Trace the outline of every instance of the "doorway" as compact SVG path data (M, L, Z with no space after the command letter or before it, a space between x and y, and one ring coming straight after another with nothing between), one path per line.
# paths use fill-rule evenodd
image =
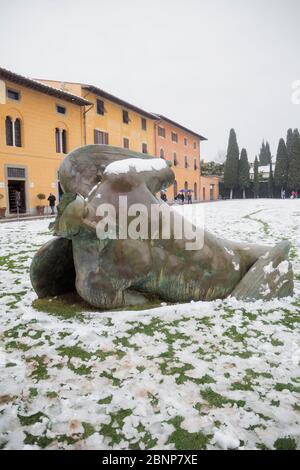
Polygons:
M210 201L213 201L214 199L214 185L210 185Z
M26 213L26 188L25 181L19 180L8 180L8 189L9 209L9 213L17 213L17 201L19 201L19 212L22 213Z

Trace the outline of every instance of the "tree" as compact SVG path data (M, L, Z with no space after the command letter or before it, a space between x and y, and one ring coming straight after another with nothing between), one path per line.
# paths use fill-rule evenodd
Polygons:
M235 131L231 128L230 132L227 153L225 164L224 175L224 187L230 189L230 200L233 196L233 190L237 187L238 183L238 178L239 156L239 150Z
M241 152L241 155L239 163L239 185L243 192L243 197L245 200L245 191L248 186L249 188L250 182L250 167L248 161L247 152L245 148L243 148Z
M293 137L293 131L290 127L290 129L288 129L287 134L286 144L288 156L288 160L292 159L291 158L291 153Z
M271 160L271 155L270 146L268 142L264 143L264 141L263 140L259 155L259 164L260 166L264 166L269 165L269 164Z
M272 159L271 159L269 172L268 185L268 194L269 198L273 198L273 189L274 183L273 172L272 163Z
M282 137L279 141L276 159L276 162L274 176L274 182L276 186L282 190L287 188L288 178L288 160L289 160L287 147L283 138Z
M288 178L288 185L289 189L298 191L300 188L300 137L299 132L296 128L293 132L293 136L291 150L291 156L289 165Z
M254 197L257 198L259 197L259 164L257 156L255 157L254 166Z
M206 176L223 176L224 174L224 165L225 164L212 161L208 162L201 160L200 163L201 171L201 175Z

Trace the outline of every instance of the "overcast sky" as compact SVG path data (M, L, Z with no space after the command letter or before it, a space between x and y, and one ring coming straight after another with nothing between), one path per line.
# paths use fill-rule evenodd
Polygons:
M300 0L165 0L0 0L0 66L30 77L57 79L63 81L80 81L93 84L147 110L163 114L207 137L209 141L202 144L202 159L215 160L220 151L226 150L229 130L233 126L237 133L239 146L248 148L249 160L254 159L263 138L270 141L272 153L276 154L278 139L286 134L287 127L300 127L300 105L291 104L292 83L300 78Z

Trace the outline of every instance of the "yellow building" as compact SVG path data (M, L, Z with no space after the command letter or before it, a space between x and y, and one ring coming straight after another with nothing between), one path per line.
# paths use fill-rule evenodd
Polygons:
M115 146L128 148L134 151L155 155L155 143L154 127L157 116L127 102L101 89L91 85L76 83L52 81L48 80L38 80L40 82L74 94L83 97L91 102L92 106L88 107L84 115L85 139L86 144L107 144Z
M18 200L21 213L36 213L36 206L47 205L47 201L40 201L37 196L42 193L48 198L50 191L59 199L58 169L65 154L85 144L108 144L158 156L172 161L176 180L173 188L168 188L168 199L172 200L180 189L188 189L193 191L193 199L199 200L216 199L218 194L217 190L211 191L211 185L216 182L200 178L200 145L204 137L163 116L148 112L92 85L77 83L35 79L29 79L0 68L0 215L6 207L6 216L16 214Z
M64 155L74 148L83 145L83 114L86 107L90 105L90 101L56 89L0 68L0 194L5 197L0 198L0 207L6 207L6 214L10 215L16 212L17 197L20 199L20 213L36 212L36 206L42 204L36 196L40 193L44 193L47 198L50 192L58 196L58 183L57 172Z

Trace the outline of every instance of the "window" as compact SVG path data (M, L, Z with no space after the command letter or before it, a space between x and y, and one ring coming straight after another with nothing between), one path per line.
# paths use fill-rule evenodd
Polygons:
M184 189L187 190L188 190L188 184L187 180L184 184Z
M197 170L198 169L197 164L197 162L195 158L194 161L194 170Z
M171 136L172 142L176 142L177 144L178 140L178 136L177 133L173 132L172 131Z
M187 138L184 138L184 145L187 146L188 145L188 141Z
M62 153L67 154L67 132L64 128L61 133L62 139Z
M6 145L11 146L13 146L13 126L12 119L8 116L7 115L5 123L6 129Z
M97 110L97 114L102 115L104 115L105 111L104 102L103 100L97 99L97 103L96 108Z
M66 114L66 109L65 107L60 105L56 105L56 107L57 113L65 115L63 114Z
M123 147L127 149L129 149L129 139L127 138L123 138Z
M67 154L67 131L64 129L56 128L55 131L56 152L56 153L60 153Z
M21 147L21 121L18 117L15 121L14 126L14 138L15 142L14 143L16 147Z
M60 138L60 130L61 129L57 128L56 127L55 132L56 149L56 153L61 153Z
M174 166L177 166L178 164L176 151L175 153L174 151L173 156L173 160Z
M197 149L197 143L195 141L193 145L194 149Z
M165 157L163 148L161 148L160 151L160 158L163 158L164 160Z
M143 143L142 146L142 153L146 153L144 154L148 153L147 148L147 143Z
M122 112L123 116L123 123L128 124L130 120L129 118L129 114L127 110L123 110Z
M7 98L17 101L21 100L20 99L20 92L10 89L7 89Z
M18 117L13 121L11 117L7 116L5 121L6 133L6 145L11 146L20 147L22 146L21 139L21 121Z
M142 130L146 130L145 131L147 130L147 120L145 118L141 118L141 124Z
M185 168L188 168L188 159L186 155L184 158L185 164Z
M7 177L12 179L13 178L25 178L25 168L12 167L8 167L7 170Z
M109 141L109 134L105 132L103 132L99 130L95 129L94 132L94 143L97 144L103 144L108 145Z
M166 136L165 128L163 128L159 126L158 127L158 136L165 138Z

